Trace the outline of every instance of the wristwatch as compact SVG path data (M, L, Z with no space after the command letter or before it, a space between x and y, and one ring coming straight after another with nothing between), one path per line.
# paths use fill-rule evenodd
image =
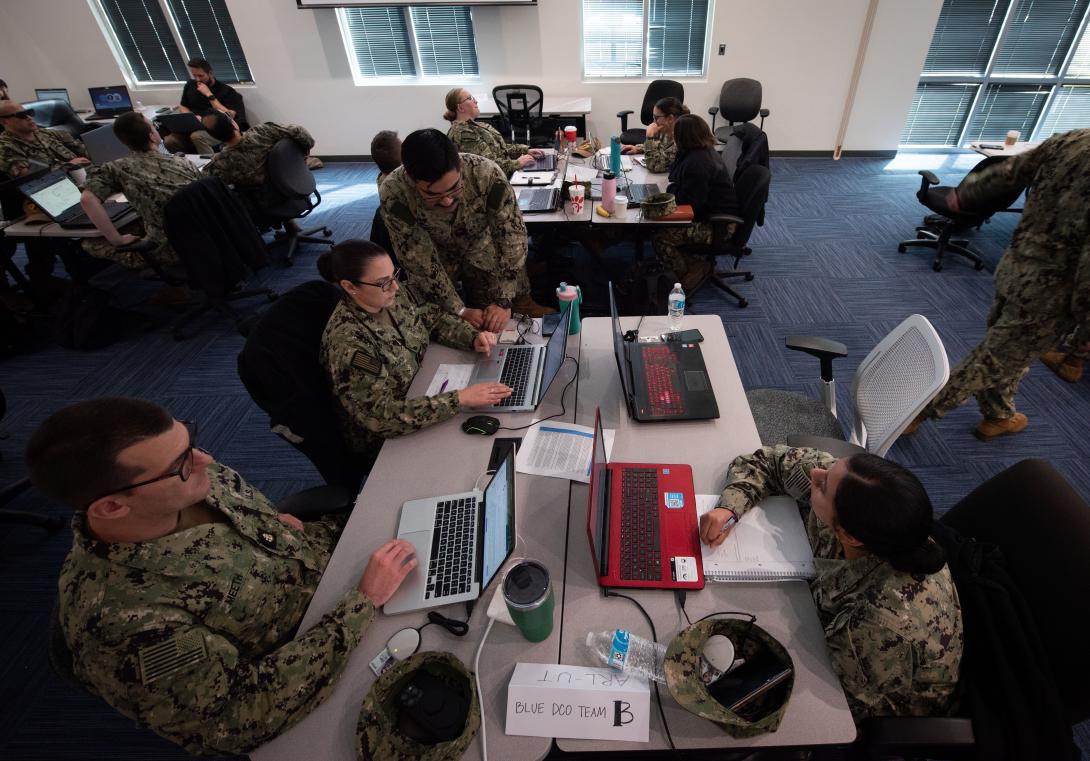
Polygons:
M502 308L510 310L512 308L512 304L511 299L504 298L493 299L493 303Z
M466 311L466 307L462 306L457 310L456 315L457 317L461 317L463 316L465 311Z

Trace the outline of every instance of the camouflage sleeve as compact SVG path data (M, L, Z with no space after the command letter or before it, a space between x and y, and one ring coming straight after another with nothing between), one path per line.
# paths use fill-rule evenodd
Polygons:
M81 157L87 157L86 149L82 141L76 139L66 132L59 130L51 130L64 146L76 156Z
M731 463L722 494L717 505L728 508L740 516L756 503L769 496L776 495L786 495L805 505L809 505L810 473L813 467L830 468L836 459L827 453L807 448L795 448L784 445L763 447L750 455L740 455Z
M496 247L496 259L490 272L489 293L492 299L503 298L514 299L522 295L526 280L526 262L528 247L528 234L513 188L504 178L499 177L497 172L488 191L488 211Z
M0 140L0 170L13 177L17 175L27 163L19 151L16 150L14 143L6 140Z
M669 137L658 138L648 138L643 145L643 151L645 155L645 165L648 171L654 173L666 173L674 161L677 153L676 144Z
M495 161L509 178L518 168L518 163L514 158L520 155L525 151L511 155L501 135L494 130L458 127L452 127L448 134L456 144L460 152L478 155Z
M202 627L199 621L179 622L147 632L112 646L97 646L90 657L102 664L102 673L114 675L112 681L102 685L105 692L117 692L125 704L135 706L136 719L183 745L190 752L201 754L245 754L299 722L330 694L344 665L374 617L374 607L370 599L353 589L339 605L296 639L262 657L246 658L231 639ZM176 621L177 610L168 611ZM134 650L134 642L146 643ZM185 652L185 658L169 654Z
M509 159L516 159L520 156L527 154L530 149L529 145L513 143L507 145L506 154Z
M98 167L96 171L90 174L84 188L92 193L101 201L105 201L111 194L121 191L120 180L113 162L108 162Z
M978 172L968 174L957 188L958 201L961 208L968 210L980 208L991 209L993 204L993 198L1024 189L1031 185L1039 167L1046 162L1053 153L1056 145L1053 138L1034 149L994 164Z
M832 665L838 676L847 698L853 717L856 721L872 716L904 715L911 696L915 660L912 644L891 629L864 617L860 620L850 618L839 623L834 619L832 631L826 630L826 642Z
M380 189L382 216L399 263L409 275L413 285L426 301L437 305L447 312L456 313L465 305L440 261L433 241L426 231L416 224L411 211L397 195L381 193L392 183L386 182Z
M1090 341L1090 241L1085 241L1080 252L1076 268L1071 305L1071 311L1075 318L1076 324L1073 340L1074 348L1078 350L1080 345Z
M472 350L474 341L479 332L462 319L450 313L444 311L434 304L426 302L417 307L417 317L427 326L431 339L455 349Z
M271 122L267 122L259 127L263 132L267 133L270 144L274 144L279 140L285 138L291 139L297 143L305 150L309 151L313 146L315 141L311 135L305 128L295 125L282 125Z

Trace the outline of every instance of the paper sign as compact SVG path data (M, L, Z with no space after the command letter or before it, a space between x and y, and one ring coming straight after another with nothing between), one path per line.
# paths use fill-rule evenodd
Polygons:
M647 680L611 669L551 664L517 663L508 687L506 730L508 735L649 742L650 689Z

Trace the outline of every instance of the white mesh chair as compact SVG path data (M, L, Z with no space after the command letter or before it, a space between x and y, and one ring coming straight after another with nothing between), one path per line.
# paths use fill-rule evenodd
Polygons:
M792 392L770 389L750 391L747 396L763 445L788 444L795 446L810 446L839 455L865 450L882 457L901 433L943 387L949 376L949 362L941 340L931 323L923 315L914 314L907 318L884 338L860 364L853 379L854 425L847 443L837 415L835 381L832 376L832 359L846 355L846 347L838 342L807 336L788 336L786 346L818 357L821 361L822 401L811 399Z

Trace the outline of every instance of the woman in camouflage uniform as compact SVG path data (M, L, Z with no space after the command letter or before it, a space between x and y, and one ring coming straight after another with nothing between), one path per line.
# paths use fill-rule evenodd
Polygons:
M673 129L679 117L690 113L690 109L675 97L667 97L656 102L653 108L653 122L648 126L645 143L641 144L622 144L622 154L645 154L645 165L648 171L654 173L666 173L676 159L677 149L673 135Z
M448 92L445 99L446 110L442 117L451 123L447 136L457 145L460 152L471 153L485 157L497 163L509 178L517 170L533 162L535 158L543 155L542 151L523 144L508 144L500 133L488 123L475 121L481 113L476 98L464 89L456 88Z
M495 334L478 330L433 304L420 302L407 287L403 292L397 278L399 273L385 250L370 241L352 240L343 242L319 257L317 264L321 277L342 287L344 298L332 313L322 337L320 359L328 375L345 439L354 452L376 453L383 439L403 435L454 417L463 407L489 406L510 395L511 389L500 383L483 383L430 396L405 398L431 338L454 348L487 353L496 342Z

